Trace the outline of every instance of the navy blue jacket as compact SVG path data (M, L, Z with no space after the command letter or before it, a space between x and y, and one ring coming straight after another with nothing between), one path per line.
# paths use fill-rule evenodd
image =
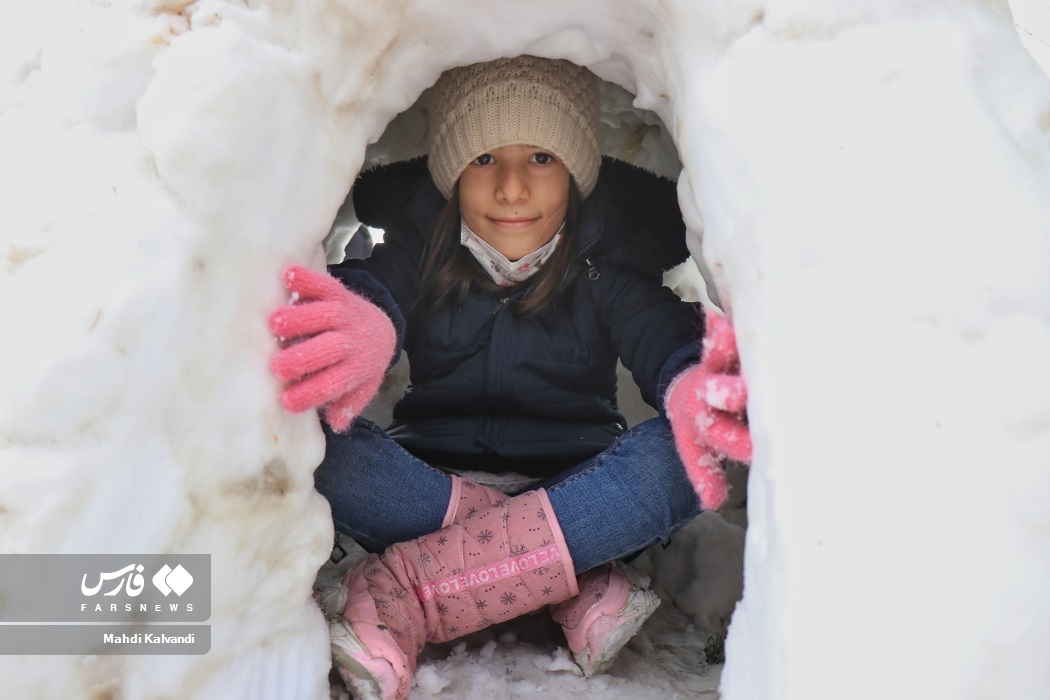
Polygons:
M355 184L354 201L358 216L365 224L385 229L384 239L366 260L348 260L330 270L349 287L369 298L389 314L398 330L399 348L409 353L411 385L396 406L388 433L408 450L429 461L494 471L511 470L538 475L553 473L606 449L627 427L616 405L616 359L631 371L645 401L662 412L665 387L681 369L695 361L703 316L662 284L661 274L686 256L684 231L673 183L617 161L606 160L596 188L581 211L572 284L557 304L529 317L519 317L509 303L527 293L530 281L495 293L475 285L462 307L449 306L422 318L411 310L424 246L445 201L428 176L424 159L370 170Z

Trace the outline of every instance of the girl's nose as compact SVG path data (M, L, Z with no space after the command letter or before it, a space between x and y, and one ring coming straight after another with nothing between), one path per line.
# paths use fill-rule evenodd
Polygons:
M524 201L528 196L528 186L525 178L518 168L511 166L499 168L497 181L496 196L498 200L510 203Z

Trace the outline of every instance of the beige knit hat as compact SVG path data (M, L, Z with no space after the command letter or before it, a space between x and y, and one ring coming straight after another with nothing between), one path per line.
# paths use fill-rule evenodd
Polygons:
M586 198L596 184L601 159L597 132L599 120L599 96L595 76L587 69L565 60L520 56L450 69L441 75L434 87L430 113L430 142L428 166L437 188L448 198L460 174L473 159L490 150L506 145L525 144L548 149L564 163Z

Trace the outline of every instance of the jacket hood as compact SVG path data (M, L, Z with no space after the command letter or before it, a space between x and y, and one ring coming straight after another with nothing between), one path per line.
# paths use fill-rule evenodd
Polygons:
M596 189L584 202L577 244L580 254L593 259L610 260L647 274L660 274L683 262L690 255L686 243L685 226L678 203L676 183L635 166L606 156L602 160ZM415 159L378 166L361 173L354 184L352 198L357 218L368 226L382 229L413 228L425 237L429 235L447 201L434 184L429 174L426 155Z

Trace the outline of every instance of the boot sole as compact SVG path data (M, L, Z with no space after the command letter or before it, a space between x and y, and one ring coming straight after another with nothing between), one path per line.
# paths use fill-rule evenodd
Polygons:
M330 624L331 650L336 669L352 694L353 700L388 700L396 694L383 694L383 673L378 673L375 664L388 666L385 661L371 657L350 626L344 620L334 620ZM388 672L396 690L397 680L391 667ZM367 663L361 659L367 659L374 664Z
M660 598L650 590L637 590L632 592L624 606L614 615L605 615L593 624L600 624L603 619L612 618L615 627L603 640L603 648L593 657L591 643L575 659L587 678L604 672L610 666L621 649L640 629L661 603Z

